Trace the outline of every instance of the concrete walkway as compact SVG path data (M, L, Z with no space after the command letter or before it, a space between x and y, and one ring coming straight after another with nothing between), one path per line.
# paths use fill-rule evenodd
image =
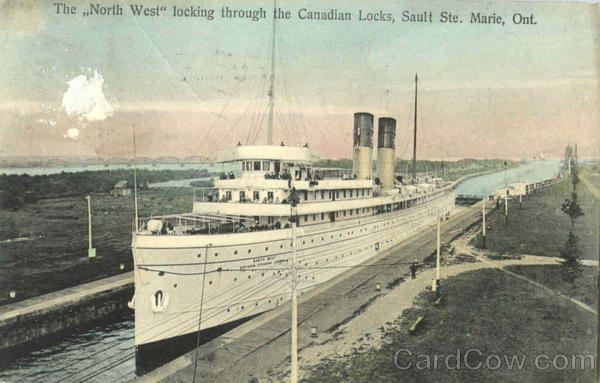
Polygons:
M57 307L71 304L92 295L122 287L133 283L133 271L125 273L91 282L25 300L1 306L0 307L0 323L6 321L10 320L18 316L31 314L38 311L42 311Z

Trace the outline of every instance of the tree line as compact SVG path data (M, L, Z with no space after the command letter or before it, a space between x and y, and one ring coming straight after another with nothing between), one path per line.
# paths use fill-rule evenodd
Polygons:
M0 209L17 209L27 203L34 203L41 198L50 198L70 196L79 196L91 193L105 193L113 189L114 185L121 180L126 180L128 187L133 187L133 171L129 169L119 169L115 170L107 170L76 172L63 172L56 174L31 176L26 174L0 175ZM144 188L151 183L185 179L206 177L210 175L207 169L198 170L194 169L178 170L159 170L137 169L137 182L140 189Z

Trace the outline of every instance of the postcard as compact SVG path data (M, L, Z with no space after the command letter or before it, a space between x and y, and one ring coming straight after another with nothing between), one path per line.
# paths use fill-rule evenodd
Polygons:
M364 382L595 381L597 372L600 153L599 4L572 2L354 1L258 0L4 1L0 7L0 278L0 381L183 382Z

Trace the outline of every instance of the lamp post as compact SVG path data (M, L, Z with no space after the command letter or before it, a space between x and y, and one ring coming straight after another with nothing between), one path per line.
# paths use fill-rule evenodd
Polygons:
M436 293L436 298L439 298L440 294L440 280L441 276L440 263L440 232L441 218L439 215L437 218L437 224L436 247L436 277L435 282L432 287Z
M89 239L88 256L90 258L94 258L96 255L96 249L92 247L92 229L91 208L91 199L90 195L89 195L84 198L87 200L88 212L88 235Z
M485 249L486 247L486 214L485 210L486 200L486 196L484 195L482 199L482 248Z

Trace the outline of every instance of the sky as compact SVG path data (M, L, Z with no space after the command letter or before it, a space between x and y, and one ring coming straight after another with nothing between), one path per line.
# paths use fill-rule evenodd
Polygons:
M418 157L431 159L560 157L567 143L577 143L581 156L599 156L600 148L598 7L590 4L568 3L409 1L322 1L278 0L277 6L291 12L292 19L276 21L274 141L294 145L309 143L316 155L329 158L351 157L353 112L365 112L397 119L396 154L401 158L411 157L414 114L414 76L418 72ZM0 156L73 155L131 157L134 128L138 156L214 156L217 149L238 144L266 144L269 78L272 34L271 1L196 1L200 7L216 9L215 19L172 17L172 8L189 8L188 1L142 1L146 6L167 5L167 15L155 17L133 17L127 2L98 2L107 6L118 3L124 8L124 16L83 16L90 2L67 2L78 9L75 15L57 14L52 3L0 1L0 45L3 67L0 73ZM352 14L353 21L298 20L297 13L302 8L324 11L335 9ZM258 21L220 18L220 7L235 9L265 9L269 17ZM470 24L471 12L503 16L506 25ZM358 21L358 11L392 13L395 23ZM434 23L401 22L403 10L417 14L432 11ZM438 21L442 10L458 14L463 23L449 25ZM537 25L517 25L512 22L513 13L536 17Z

